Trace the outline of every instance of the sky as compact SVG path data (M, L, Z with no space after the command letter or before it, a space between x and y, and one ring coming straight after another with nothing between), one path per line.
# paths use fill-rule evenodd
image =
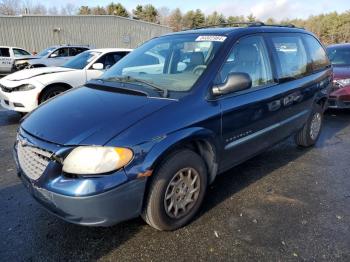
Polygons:
M321 13L326 13L334 11L341 13L347 10L350 10L350 0L216 0L212 1L206 0L178 0L174 1L154 0L143 1L131 0L120 1L116 0L62 0L58 1L48 0L41 0L40 3L44 3L48 7L64 5L68 3L71 3L78 7L82 5L95 6L105 6L113 1L121 3L130 11L139 4L151 4L158 8L167 7L170 9L174 9L178 7L184 12L198 8L207 14L217 11L224 14L226 16L248 15L252 13L256 17L261 20L271 17L278 20L289 18L306 18L312 15L317 15Z

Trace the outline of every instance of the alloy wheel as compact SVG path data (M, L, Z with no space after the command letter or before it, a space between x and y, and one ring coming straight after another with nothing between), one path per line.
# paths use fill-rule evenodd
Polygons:
M197 171L194 168L188 167L180 170L176 173L168 185L165 193L164 204L165 209L166 213L169 217L177 219L182 217L188 214L194 206L198 198L200 190L200 177Z

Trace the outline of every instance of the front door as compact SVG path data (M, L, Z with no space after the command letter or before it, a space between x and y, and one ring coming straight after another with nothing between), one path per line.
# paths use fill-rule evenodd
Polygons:
M293 104L294 95L290 97L289 86L282 86L277 84L276 73L271 52L268 52L267 43L264 37L260 35L255 35L240 39L234 46L227 60L220 71L216 81L223 82L230 72L241 72L249 74L252 80L252 86L250 89L241 91L227 95L219 99L222 112L222 158L221 169L227 169L251 157L284 138L286 134L280 132L282 125L288 124L292 117L291 113L287 108Z

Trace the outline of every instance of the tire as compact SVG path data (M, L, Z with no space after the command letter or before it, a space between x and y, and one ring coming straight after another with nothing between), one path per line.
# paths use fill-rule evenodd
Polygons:
M191 221L202 204L205 194L207 186L207 171L206 166L203 160L199 155L192 151L187 149L183 149L170 154L166 159L162 161L153 174L147 197L142 215L143 219L151 226L158 230L163 230L170 231L182 227ZM176 216L176 206L185 206L185 209L179 208ZM188 187L191 182L194 183L192 188ZM166 200L166 194L171 197ZM182 172L182 180L181 181L181 174ZM192 190L195 192L191 194ZM171 201L173 204L171 208Z
M48 100L61 93L66 91L67 89L66 87L60 86L53 86L48 88L41 94L39 103L41 104L42 103Z
M320 135L323 123L323 113L324 111L322 107L318 105L315 105L306 123L302 129L295 135L295 141L298 146L305 147L309 147L314 145L317 141Z
M35 64L33 65L28 65L28 68L39 68L46 67L46 65L40 64Z

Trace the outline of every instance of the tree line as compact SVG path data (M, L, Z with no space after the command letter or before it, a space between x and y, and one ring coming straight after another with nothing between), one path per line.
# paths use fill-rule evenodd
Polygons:
M33 4L32 0L0 0L0 15L38 14L43 15L113 15L135 19L159 24L169 26L175 31L179 31L185 29L190 29L221 24L233 25L237 22L255 22L258 20L252 14L245 16L226 16L215 11L210 14L205 14L199 9L188 11L184 13L178 8L171 10L166 7L157 8L150 4L142 5L138 5L130 12L120 3L113 2L106 6L82 6L78 8L72 4L68 4L60 8L54 7L47 8L43 5L39 3ZM350 10L346 11L342 13L334 12L312 16L306 19L293 19L278 21L273 18L269 18L264 22L268 24L292 24L296 26L304 28L315 33L321 40L325 44L346 42L350 42Z
M115 15L133 18L165 25L170 27L175 31L179 31L185 29L190 29L221 24L233 25L237 22L257 22L256 17L252 14L245 16L230 16L226 17L222 14L215 11L210 14L206 15L199 9L188 11L184 13L178 8L171 11L165 7L157 9L152 5L137 5L130 14L120 3L116 4L112 3L106 7L95 7L91 8L86 6L79 9L77 14L92 14L96 15L103 14ZM292 24L298 27L304 28L314 33L320 38L323 43L328 44L335 43L350 42L350 9L341 13L334 12L312 16L306 19L293 19L278 21L273 18L269 18L262 22L269 24L280 24L285 25Z

